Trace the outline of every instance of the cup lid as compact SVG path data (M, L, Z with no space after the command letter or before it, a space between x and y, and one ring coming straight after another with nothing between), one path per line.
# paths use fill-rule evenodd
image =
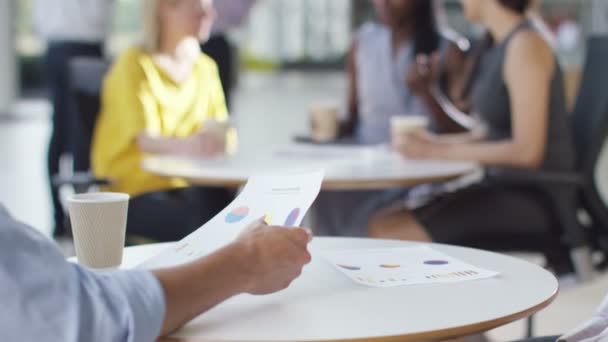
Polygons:
M128 201L131 197L129 195L124 193L104 192L96 192L93 193L76 194L68 197L68 201L74 203L110 203Z

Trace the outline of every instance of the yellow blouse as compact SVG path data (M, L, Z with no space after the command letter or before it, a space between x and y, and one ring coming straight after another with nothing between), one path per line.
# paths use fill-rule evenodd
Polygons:
M146 172L141 168L142 154L136 143L137 136L145 132L154 136L181 138L187 137L200 131L205 120L228 121L228 116L224 96L219 78L216 64L207 55L202 55L195 64L191 74L186 80L179 84L172 80L153 60L151 55L137 48L132 48L123 53L112 67L104 82L102 96L102 108L96 124L92 148L92 168L95 176L111 178L114 182L107 190L137 195L141 193L164 190L187 186L185 180L159 177Z

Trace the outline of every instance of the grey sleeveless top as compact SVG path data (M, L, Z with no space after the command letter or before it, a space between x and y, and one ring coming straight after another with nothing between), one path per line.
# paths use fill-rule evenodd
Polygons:
M535 30L534 25L528 21L524 21L513 30L500 44L496 44L481 57L472 89L472 105L474 113L479 116L487 128L488 140L495 141L510 139L512 135L510 95L503 76L503 68L505 61L507 48L514 35L521 30ZM541 169L555 171L568 171L574 168L574 151L572 135L566 112L563 75L557 60L553 78L550 85L549 114L547 141L544 161Z
M428 116L429 112L423 102L410 91L406 85L407 72L410 64L414 61L413 44L405 44L393 55L390 30L384 25L377 23L366 23L359 31L357 37L357 48L355 52L357 79L357 93L359 108L359 118L356 137L361 144L371 144L388 143L390 139L390 120L391 116L419 115Z

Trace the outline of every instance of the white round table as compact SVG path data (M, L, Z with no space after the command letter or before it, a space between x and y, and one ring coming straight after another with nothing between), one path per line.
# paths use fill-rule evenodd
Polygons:
M422 161L406 160L383 146L362 147L358 146L325 146L293 144L273 149L272 151L207 160L166 156L153 156L145 158L142 163L143 169L151 173L167 177L181 177L195 185L208 186L237 187L243 185L252 175L271 172L303 171L321 169L325 170L324 190L371 190L404 187L426 183L445 181L480 170L478 164L467 162L443 161Z
M164 342L175 341L201 342L206 341L272 342L277 341L364 341L368 342L438 340L480 333L531 315L550 304L558 292L558 282L552 274L538 266L509 256L467 248L433 244L432 248L482 268L500 272L499 276L490 279L458 283L406 286L391 288L370 288L354 284L319 255L323 251L412 246L417 245L409 242L369 239L339 238L315 238L309 247L314 259L304 270L303 275L284 291L268 296L241 295L233 298L195 319ZM126 248L124 267L131 267L166 248L168 244Z

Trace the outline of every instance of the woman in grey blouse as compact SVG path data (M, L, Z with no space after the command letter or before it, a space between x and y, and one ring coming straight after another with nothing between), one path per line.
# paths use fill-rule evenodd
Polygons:
M388 144L390 140L390 119L394 116L421 115L429 117L431 124L435 131L454 131L455 124L444 115L434 116L437 111L427 105L427 99L412 89L412 69L417 56L421 55L444 54L454 58L445 59L451 63L445 70L463 70L454 64L463 62L463 53L458 46L443 36L436 22L434 1L424 0L374 0L374 5L380 21L365 23L355 36L348 58L348 72L349 84L347 118L341 127L341 136L346 137L354 137L359 144L371 145L378 144ZM372 214L379 208L397 198L404 196L406 189L396 189L387 191L372 191L324 192L318 197L315 211L316 221L316 233L322 235L340 235L359 236L367 234L367 225Z
M483 165L554 171L568 171L574 167L574 151L565 108L562 72L550 45L525 15L532 0L462 0L466 15L469 19L486 27L489 35L472 69L470 82L464 88L470 100L472 112L484 123L485 134L434 135L429 133L408 135L397 148L408 158L470 160ZM550 226L541 202L530 189L481 184L447 194L417 209L403 208L382 212L371 221L370 235L378 237L453 243L464 243L484 234L493 234L488 229L488 222L502 231L524 232L527 226Z
M454 127L444 115L438 115L433 111L424 95L414 89L410 75L414 72L416 57L444 54L448 55L446 70L461 70L464 59L464 55L457 43L452 43L448 37L454 37L453 31L451 35L443 35L437 23L434 1L424 0L373 0L380 22L368 22L361 27L354 39L348 57L348 89L347 119L342 126L342 135L354 136L359 144L387 144L390 140L390 119L394 116L429 116L436 131L454 131Z

